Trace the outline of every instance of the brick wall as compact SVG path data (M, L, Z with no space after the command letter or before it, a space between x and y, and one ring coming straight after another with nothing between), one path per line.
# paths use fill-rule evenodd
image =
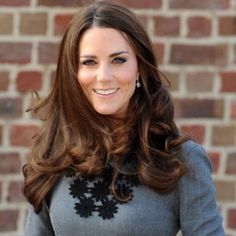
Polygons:
M191 135L207 149L213 165L213 177L217 191L217 198L222 211L226 231L228 236L236 235L236 113L236 0L206 0L202 1L192 0L116 0L130 7L137 13L152 37L159 62L160 68L172 83L171 91L175 100L177 121L182 131ZM23 231L26 212L26 204L20 192L22 180L21 167L24 162L28 152L32 137L40 123L37 119L30 114L24 112L32 102L30 91L37 90L42 97L48 92L55 70L58 45L61 35L76 9L87 0L0 0L0 236L7 235L15 236L23 235Z

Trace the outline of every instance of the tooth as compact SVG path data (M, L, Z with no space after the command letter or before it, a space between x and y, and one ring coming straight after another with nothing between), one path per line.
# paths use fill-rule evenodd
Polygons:
M110 89L106 90L95 90L97 93L105 95L111 94L115 92L116 92L117 89Z

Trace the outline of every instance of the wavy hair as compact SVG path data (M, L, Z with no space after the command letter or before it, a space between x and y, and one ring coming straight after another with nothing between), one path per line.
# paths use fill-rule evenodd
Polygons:
M168 193L174 189L179 179L185 172L185 167L181 160L181 144L187 139L180 135L174 120L174 111L172 99L162 81L160 75L150 39L137 18L130 10L122 6L102 1L98 1L82 9L73 19L69 25L63 37L60 45L56 76L52 89L48 96L31 109L34 113L46 108L46 116L42 128L34 138L34 143L30 153L28 162L23 166L24 181L23 192L27 199L34 207L36 213L41 210L43 202L64 171L72 168L78 173L89 175L101 175L109 160L114 163L114 168L111 189L116 197L120 198L115 190L115 183L125 157L129 154L135 161L135 173L141 183L153 189L159 193ZM83 92L77 77L78 66L79 44L82 34L91 27L106 27L115 29L125 34L128 42L135 52L138 63L141 87L135 91L129 102L127 113L122 119L98 114L93 108Z

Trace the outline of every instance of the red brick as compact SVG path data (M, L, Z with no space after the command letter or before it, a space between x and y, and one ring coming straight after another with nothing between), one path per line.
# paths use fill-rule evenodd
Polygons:
M230 17L232 16L223 16L225 17L220 17L219 19L218 30L220 35L228 36L229 35L236 35L236 16Z
M42 73L38 71L23 71L19 73L16 80L17 90L21 92L32 91L38 90L41 89L42 85Z
M16 231L17 229L17 222L19 213L18 210L0 210L0 232Z
M62 35L66 30L67 27L69 23L73 17L73 14L59 14L54 17L54 34L58 35Z
M227 213L228 221L227 225L228 227L228 228L232 229L236 229L236 209L229 209Z
M162 3L162 1L160 0L140 0L136 1L132 0L116 0L115 2L119 4L134 8L150 8L159 9L161 7ZM107 1L114 2L114 0L113 0L109 0Z
M224 106L223 100L205 99L175 99L174 101L175 105L175 109L176 117L179 118L223 118Z
M236 100L232 100L234 101L231 101L230 112L231 119L232 118L236 118Z
M155 54L159 65L160 64L163 62L164 54L164 44L159 43L155 43L153 44L154 52Z
M235 201L235 194L236 186L234 181L215 180L214 183L214 184L216 188L216 197L218 201L226 202L229 201Z
M230 5L229 0L206 0L202 1L190 0L169 0L170 2L170 8L185 9L200 9L204 10L209 9L209 10L218 9L225 9L229 8Z
M14 0L0 0L0 6L13 6L15 7L28 6L30 5L30 0L16 0L18 1Z
M0 71L0 91L6 91L8 90L9 82L9 73L6 71Z
M4 98L0 98L0 118L9 119L14 118L18 118L22 116L22 106L23 106L22 102L22 98L18 97L14 98L6 97L2 97Z
M179 17L165 17L157 16L159 17L154 17L154 22L155 34L158 36L178 36L180 31L180 21Z
M57 6L68 7L74 7L83 5L83 1L79 0L72 0L68 1L62 0L38 0L38 5L41 6L46 6L53 7Z
M188 91L191 92L208 92L213 90L214 76L214 74L209 72L191 72L186 75L186 86Z
M208 155L211 161L212 167L212 171L215 172L213 173L218 172L220 164L220 154L217 152L208 152Z
M10 141L11 145L20 146L28 146L32 145L32 137L37 133L38 127L34 125L12 125L10 129Z
M29 63L31 59L31 51L32 47L31 43L25 43L17 42L13 43L5 42L0 42L0 63L18 63L20 64Z
M141 0L137 1L129 0L116 0L116 3L130 7L135 8L153 8L157 9L161 7L162 3L162 1L160 0ZM38 5L46 6L50 6L52 7L56 6L71 7L79 6L83 5L83 1L79 0L72 0L68 1L60 0L39 0L38 3ZM107 1L113 2L113 0L109 0Z
M236 90L236 72L224 72L220 74L221 78L221 92L234 92L235 94Z
M205 127L201 125L184 125L180 127L181 132L187 135L188 135L194 140L199 143L203 143L204 139L205 131Z
M8 153L2 153L1 151L0 156L0 164L1 162L0 169L0 173L3 174L13 174L20 173L21 171L21 164L19 154L14 152Z
M196 37L194 38L210 36L211 34L211 21L210 19L205 17L200 17L200 16L198 17L190 17L188 20L188 37Z
M13 15L11 14L6 13L4 14L0 14L0 35L3 34L11 34L13 30Z
M228 174L232 174L236 175L236 153L230 153L227 158L226 167L226 173Z
M212 144L218 146L231 146L236 144L236 126L228 125L229 126L225 126L221 125L223 126L213 126L212 135Z
M3 127L1 125L0 127L0 145L2 145L3 131Z
M45 13L24 13L20 15L20 33L24 35L42 35L46 34L47 28L47 14ZM38 27L35 27L36 26Z
M171 50L170 63L175 64L184 64L203 65L226 65L227 63L227 46L225 45L188 45L174 44Z
M22 182L14 181L9 183L8 190L7 201L12 202L24 202L25 200L25 199L22 193L22 184L23 184Z
M39 63L55 63L57 62L58 52L59 45L56 43L40 43L38 49L38 53L39 57L38 59Z
M175 91L179 89L180 82L179 75L178 73L170 72L166 71L162 71L162 74L160 74L162 79L162 82L163 80L165 84L166 80L164 77L166 77L170 83L170 87L169 89L173 91Z

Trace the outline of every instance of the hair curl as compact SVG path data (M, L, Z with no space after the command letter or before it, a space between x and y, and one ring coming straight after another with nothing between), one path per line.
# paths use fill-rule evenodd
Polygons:
M99 1L81 10L74 18L65 33L60 46L55 82L49 95L42 101L30 110L36 112L45 108L47 116L42 128L34 138L34 143L27 164L23 166L24 182L23 192L27 199L34 206L36 213L42 209L42 203L63 172L69 168L73 168L79 173L90 175L98 175L102 173L108 160L112 160L115 165L111 188L116 197L114 184L125 156L132 155L136 162L135 173L141 182L160 193L168 193L174 189L179 179L185 172L184 165L181 161L181 145L187 138L180 136L174 121L174 110L172 100L160 77L150 39L134 14L126 8L115 4ZM113 28L123 33L136 54L142 87L136 90L129 102L128 113L125 117L118 119L111 116L104 116L97 113L93 108L83 92L77 78L79 45L82 34L88 29L95 26Z

